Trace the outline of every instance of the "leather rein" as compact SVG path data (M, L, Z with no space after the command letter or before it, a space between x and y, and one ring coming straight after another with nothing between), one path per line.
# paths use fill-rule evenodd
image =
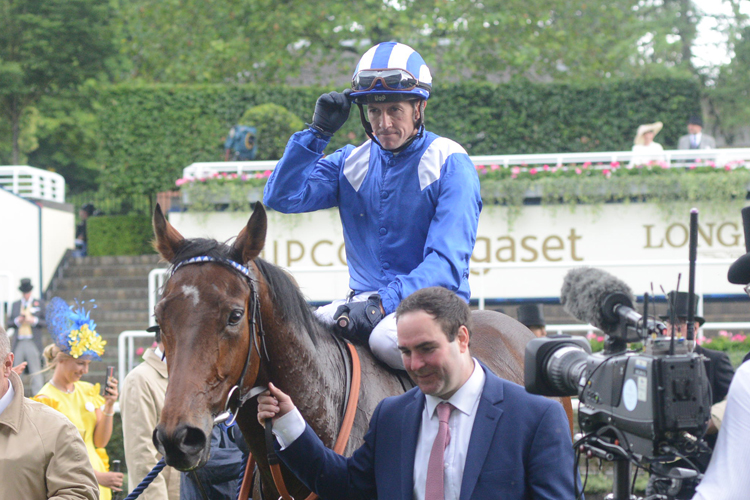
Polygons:
M172 267L170 277L183 265L211 262L227 266L239 273L247 280L251 290L250 309L251 343L243 370L237 382L228 393L224 411L214 418L214 425L229 420L228 426L233 424L240 409L246 401L265 391L266 387L256 386L243 393L246 375L255 384L263 357L270 364L260 310L260 303L257 290L258 281L251 269L229 259L206 256L198 256L179 262ZM343 454L349 439L358 403L361 380L361 366L356 348L351 343L346 342L352 367L351 381L347 380L350 389L346 395L346 406L340 430L332 450L339 454ZM276 488L280 495L279 500L295 500L288 492L282 475L278 457L275 452L273 444L272 423L271 419L266 419L265 432L268 461ZM253 455L249 454L238 500L245 500L249 499L253 474L246 473L254 468L255 462ZM305 500L315 500L319 497L313 492ZM348 372L348 359L343 359ZM236 397L235 391L239 391ZM234 406L233 401L237 402Z

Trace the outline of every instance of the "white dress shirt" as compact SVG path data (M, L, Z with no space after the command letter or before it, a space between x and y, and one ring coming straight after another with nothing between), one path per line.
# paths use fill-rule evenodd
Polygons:
M746 362L737 369L728 392L726 410L710 462L703 479L697 487L693 500L733 500L747 497L750 490L750 474L747 473L750 462L750 408L750 362Z
M456 408L449 417L450 441L444 452L444 500L458 500L460 492L467 453L477 409L484 385L486 376L478 361L474 358L474 369L468 380L464 384L450 399L446 400ZM433 444L439 428L439 422L436 410L437 405L445 400L426 394L425 406L422 413L422 420L416 450L414 466L414 500L424 500L426 485L428 464Z
M9 379L6 379L6 383L8 383L8 389L0 400L0 414L2 414L5 409L9 406L13 399L14 393L14 389Z

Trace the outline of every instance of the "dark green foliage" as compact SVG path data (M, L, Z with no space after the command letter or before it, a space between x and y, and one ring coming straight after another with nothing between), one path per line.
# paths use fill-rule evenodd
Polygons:
M282 106L271 103L253 107L247 110L240 119L239 124L251 126L257 128L257 152L255 160L273 160L278 159L282 156L289 137L294 133L300 130L304 125L302 120Z
M656 140L668 148L674 147L683 130L686 117L699 111L700 89L696 81L678 79L623 80L595 85L466 83L436 87L426 111L427 129L460 142L470 155L540 153L586 151L630 150L638 125L659 120L666 124ZM305 122L309 122L318 96L327 89L307 88L210 85L121 85L104 88L96 97L99 103L99 129L107 131L102 147L104 190L122 194L147 195L174 188L174 181L182 176L182 169L193 162L222 160L224 136L232 125L239 123L245 109L271 103L282 106ZM360 144L365 138L360 122L358 108L354 106L349 120L330 142L327 154L347 143Z
M101 216L89 218L87 224L88 254L92 256L119 255L141 255L155 253L151 245L153 234L150 218L145 215L129 215L127 216Z

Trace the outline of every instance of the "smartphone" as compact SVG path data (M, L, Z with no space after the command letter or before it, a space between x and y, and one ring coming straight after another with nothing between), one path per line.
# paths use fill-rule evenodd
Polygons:
M114 377L114 373L115 367L109 365L106 369L106 374L105 383L102 387L101 390L101 394L102 396L106 396L108 392L110 379Z

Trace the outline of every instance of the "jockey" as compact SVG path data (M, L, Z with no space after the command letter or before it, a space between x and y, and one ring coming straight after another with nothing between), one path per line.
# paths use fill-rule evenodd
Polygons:
M284 213L299 213L338 207L343 228L351 292L348 298L319 308L315 313L325 322L332 323L345 312L351 320L347 337L368 343L374 355L392 368L404 369L397 343L394 312L401 301L416 290L432 286L443 286L469 302L469 263L476 239L478 220L482 206L477 173L465 150L458 143L424 130L424 112L432 87L431 73L420 54L402 43L386 42L372 47L363 55L354 72L351 89L321 95L317 101L312 121L308 129L294 134L265 187L264 201L267 206ZM325 157L322 153L333 135L347 121L352 101L358 105L363 126L370 139L358 147L348 145Z

